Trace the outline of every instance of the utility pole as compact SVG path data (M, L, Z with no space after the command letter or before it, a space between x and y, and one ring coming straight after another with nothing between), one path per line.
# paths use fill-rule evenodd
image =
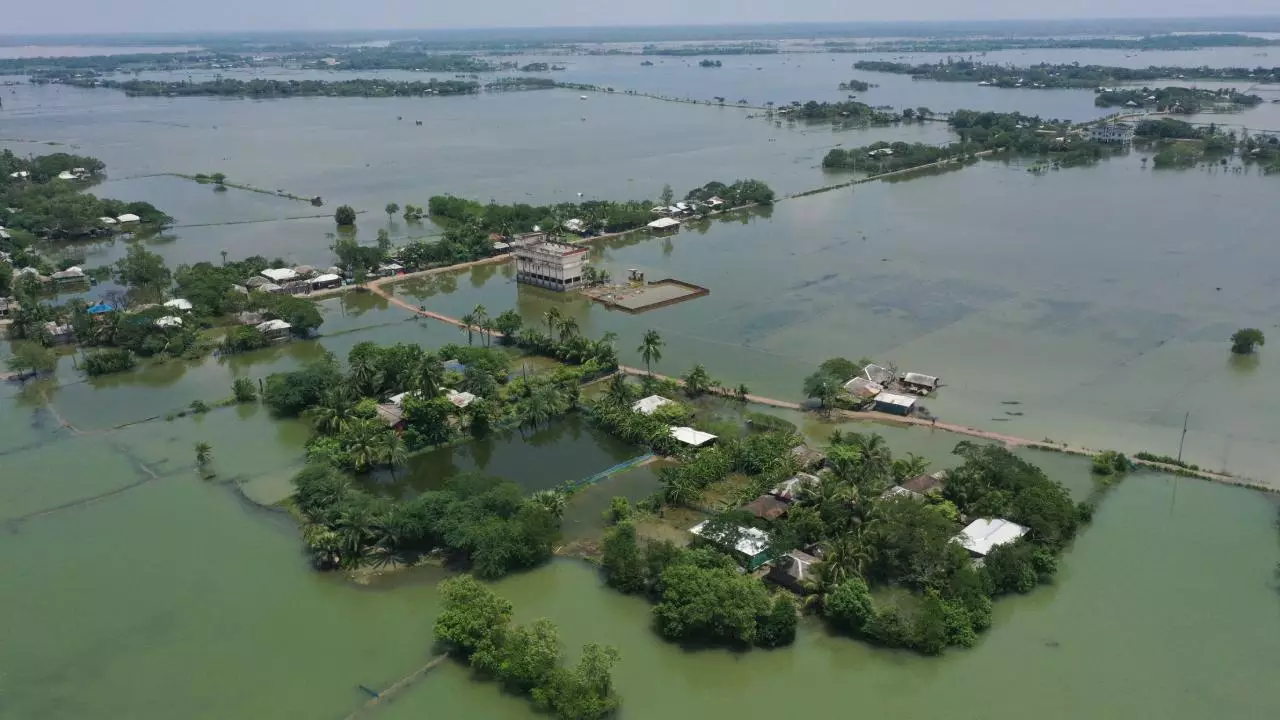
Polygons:
M1184 417L1184 424L1180 441L1178 454L1177 458L1180 464L1182 459L1183 447L1185 440L1189 418L1189 410Z

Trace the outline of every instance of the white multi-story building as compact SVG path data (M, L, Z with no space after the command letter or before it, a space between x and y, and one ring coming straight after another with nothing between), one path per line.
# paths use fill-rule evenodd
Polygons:
M1134 133L1134 127L1126 122L1095 124L1089 128L1089 140L1100 143L1115 144L1126 144L1132 141Z
M546 235L534 235L517 238L511 243L511 249L516 258L517 266L517 281L559 291L565 291L581 286L589 248L547 239Z

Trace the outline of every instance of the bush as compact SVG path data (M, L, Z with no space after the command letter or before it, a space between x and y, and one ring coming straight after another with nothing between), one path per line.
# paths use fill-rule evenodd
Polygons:
M334 217L336 224L340 226L351 226L355 224L356 220L356 212L350 205L341 205L336 209Z
M223 347L224 352L232 354L250 351L263 348L269 346L272 341L254 327L246 326L238 326L229 331L224 338Z
M252 380L248 378L236 378L232 387L234 400L239 403L247 403L255 401L257 397L256 389Z
M850 635L860 635L866 633L876 616L876 611L866 582L860 578L854 577L845 581L833 592L826 596L823 606L823 613L829 623L836 629Z
M756 642L760 647L771 648L789 645L794 641L798 622L795 602L789 594L779 594L774 599L770 612L759 620L757 629Z
M97 376L131 370L137 365L133 354L129 350L121 349L99 351L88 355L84 358L84 369L89 376Z
M611 499L610 506L604 513L605 520L608 524L615 525L630 518L634 512L628 497L617 496Z

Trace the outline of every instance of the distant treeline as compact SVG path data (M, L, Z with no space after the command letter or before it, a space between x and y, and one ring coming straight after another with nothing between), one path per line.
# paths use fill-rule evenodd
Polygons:
M1144 68L1130 68L1111 66L1044 63L1025 67L1009 66L949 58L939 63L916 64L884 61L859 61L854 64L855 69L906 75L919 79L953 82L976 82L1004 88L1094 88L1128 82L1141 82L1160 79L1236 80L1263 83L1280 82L1280 67L1230 68L1155 66Z
M231 79L220 79L205 82L132 80L126 81L96 80L65 80L61 83L79 87L98 87L122 90L131 96L215 96L261 98L281 98L318 96L341 97L392 97L472 94L480 90L479 82L457 80L397 81L362 79L340 81L255 79L246 81Z
M287 56L287 59L303 61L307 66L338 70L377 70L386 69L457 73L468 73L491 72L500 69L497 65L468 55L456 54L427 54L421 51L407 50L396 47L383 48L370 48L348 49L344 52L323 50Z
M78 57L33 57L0 59L0 74L18 75L47 73L56 75L81 73L96 74L115 72L156 71L217 67L221 68L246 67L251 64L247 58L234 54L200 51L176 53L146 53L119 55L102 55Z
M715 55L723 56L740 55L776 54L780 51L774 46L749 44L748 45L714 46L684 46L668 47L653 45L646 45L642 48L641 55L673 56L681 57Z
M830 41L823 44L829 52L912 53L955 52L960 53L1028 49L1102 49L1125 50L1182 50L1223 47L1263 47L1280 45L1278 40L1235 33L1218 34L1154 35L1138 38L1116 38L1094 37L1061 38L1041 37L922 39L890 40L865 44L850 43L846 41Z

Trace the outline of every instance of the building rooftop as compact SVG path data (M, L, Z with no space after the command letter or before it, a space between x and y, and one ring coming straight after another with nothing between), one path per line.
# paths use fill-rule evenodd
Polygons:
M939 383L939 378L932 376L912 372L908 372L903 375L902 381L908 384L931 388L936 388Z
M677 226L681 223L677 220L669 217L661 217L647 224L648 227L658 229L664 229Z
M674 426L670 428L670 435L680 442L695 447L699 447L715 440L717 436L688 427L680 427Z
M738 537L733 548L747 557L754 557L764 551L769 546L769 536L764 532L756 528L741 526L736 527ZM690 533L716 543L720 543L727 538L709 535L706 530L707 521L704 521L689 529Z
M875 396L875 402L879 404L886 404L909 409L915 406L918 400L915 397L887 392L882 392Z
M798 497L802 489L807 486L815 486L819 484L820 480L817 476L807 473L800 472L773 488L770 492L779 498L788 502L793 501Z
M632 410L641 414L650 415L660 407L670 404L674 401L658 395L651 395L635 402L632 406Z
M164 307L185 311L189 311L193 309L193 306L191 302L185 299L179 298L175 298L163 303Z
M118 222L122 223L137 222L141 220L140 216L132 213L126 213L117 217Z
M953 540L960 543L968 550L976 555L985 556L996 547L1014 542L1028 532L1030 529L1004 519L984 519L975 520L967 526Z
M274 319L263 322L256 326L257 330L264 333L271 332L278 332L291 329L292 325L280 319Z
M174 316L164 316L155 320L154 324L158 327L164 328L179 327L183 327L183 321L180 317Z
M893 372L886 368L875 364L868 364L864 369L864 374L866 378L875 383L882 385L887 385L894 380L894 376Z
M865 377L860 376L852 379L844 384L843 389L850 394L856 397L864 399L873 397L885 391L883 386L870 380Z
M763 519L772 520L786 514L790 507L788 503L770 494L763 494L741 508L743 510Z
M311 279L312 283L341 282L342 279L340 275L330 273L326 273L317 276Z
M477 396L469 392L459 392L452 390L446 390L447 399L456 407L461 408L466 408L476 400Z
M275 283L280 283L294 279L298 276L297 272L290 268L269 268L260 272L262 276Z

